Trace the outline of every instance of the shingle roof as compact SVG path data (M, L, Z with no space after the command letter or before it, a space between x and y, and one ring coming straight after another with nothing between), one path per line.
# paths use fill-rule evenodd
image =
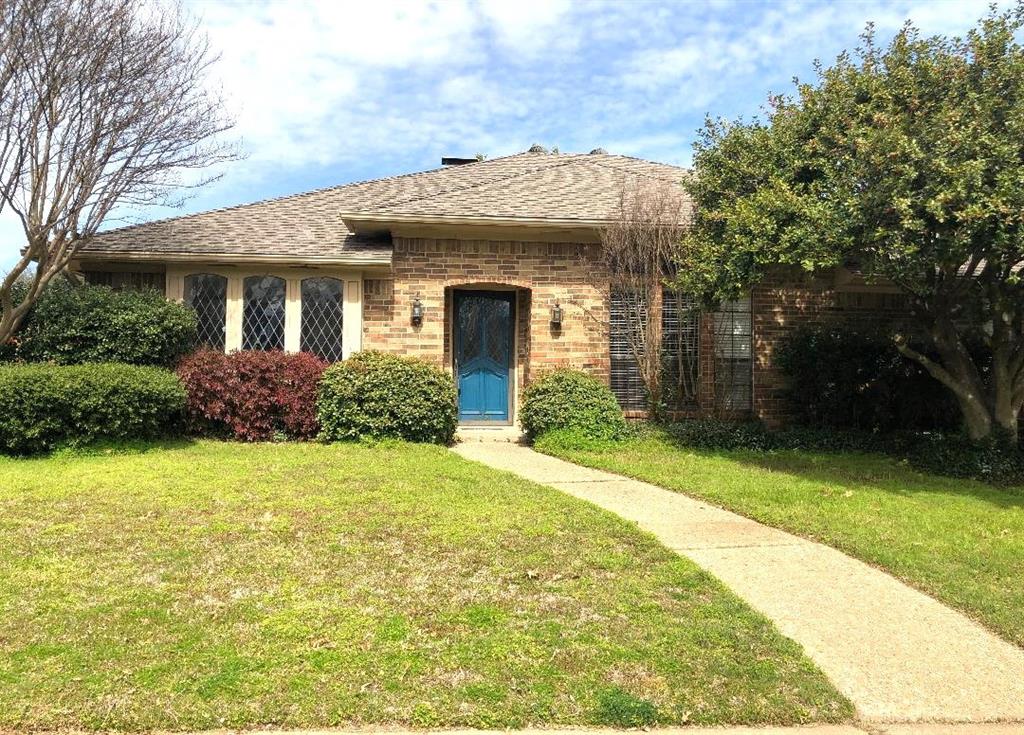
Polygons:
M609 220L624 182L641 179L679 182L686 171L678 167L609 154L567 154L523 153L491 160L346 185L117 229L98 234L82 249L85 255L215 256L290 257L305 260L333 260L385 265L390 262L390 245L356 235L347 228L341 216L386 219L393 216L402 220L460 218L597 222Z

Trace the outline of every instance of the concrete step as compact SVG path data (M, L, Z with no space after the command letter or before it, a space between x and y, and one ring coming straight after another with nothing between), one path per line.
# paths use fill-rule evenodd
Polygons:
M460 426L456 433L456 441L464 443L483 442L511 443L516 444L524 441L524 436L521 430L515 426Z

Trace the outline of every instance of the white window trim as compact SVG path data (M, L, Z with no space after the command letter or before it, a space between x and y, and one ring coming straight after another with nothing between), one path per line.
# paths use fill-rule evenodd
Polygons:
M344 285L342 340L343 359L362 349L362 272L336 269L284 268L279 266L257 267L237 267L197 264L168 266L166 277L166 298L182 303L184 296L184 280L187 275L203 273L220 275L227 278L227 293L225 351L241 350L244 282L246 277L268 275L284 278L286 283L285 352L298 352L301 344L301 283L303 279L313 277L330 277L340 279Z

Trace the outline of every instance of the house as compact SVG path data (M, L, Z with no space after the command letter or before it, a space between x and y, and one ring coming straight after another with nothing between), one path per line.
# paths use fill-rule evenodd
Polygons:
M108 231L97 235L82 249L72 267L90 281L118 287L151 286L196 308L201 341L218 349L310 351L332 361L367 348L420 356L457 374L462 422L513 423L519 393L533 377L556 366L578 367L608 381L626 410L642 410L645 396L625 337L621 303L603 287L596 256L601 230L610 223L624 186L645 181L678 184L686 172L679 167L604 153L562 154L534 150L491 160L446 159L447 165L435 170L351 184ZM777 422L785 416L784 385L771 362L772 347L788 328L844 310L869 314L897 306L892 293L859 283L854 274L840 273L823 280L784 274L716 313L696 317L669 293L661 304L664 347L675 385L672 408L685 413L709 412L715 406Z

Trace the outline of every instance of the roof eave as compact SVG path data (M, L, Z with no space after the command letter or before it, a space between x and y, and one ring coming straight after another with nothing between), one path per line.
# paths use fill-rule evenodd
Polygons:
M75 254L75 260L166 262L217 262L247 264L313 264L325 266L374 267L390 267L392 262L391 252L384 256L356 256L334 257L291 255L259 255L232 253L149 252L118 250L104 250L84 249Z
M366 231L366 227L359 227L360 223L377 225L404 224L503 227L539 227L550 228L563 227L571 229L586 228L605 228L614 220L606 219L503 217L434 215L420 214L398 214L351 212L342 212L340 216L347 227L354 232L360 233Z

